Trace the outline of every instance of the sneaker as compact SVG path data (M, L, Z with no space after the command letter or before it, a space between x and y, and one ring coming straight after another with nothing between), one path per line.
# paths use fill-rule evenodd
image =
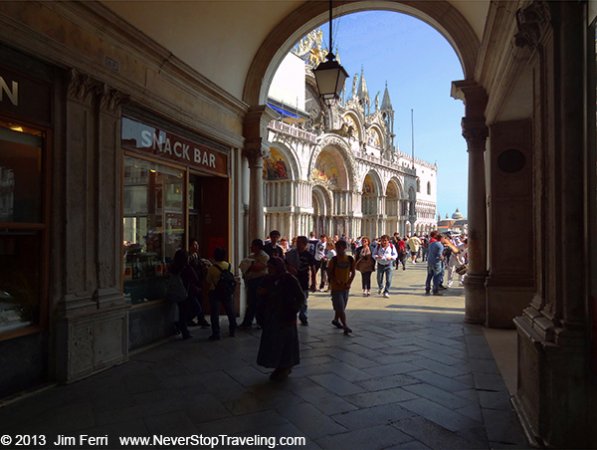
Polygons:
M384 292L383 296L384 298L388 298L390 297L388 292Z
M366 297L367 295L367 291L365 290L363 290L363 296Z
M332 320L331 323L333 325L337 328L341 329L344 327L336 320Z
M379 290L378 288L378 295L381 295L382 291L381 287Z
M425 290L425 295L430 295L430 290Z
M345 327L344 330L344 335L350 335L348 334L352 333L352 329L351 329L347 327Z

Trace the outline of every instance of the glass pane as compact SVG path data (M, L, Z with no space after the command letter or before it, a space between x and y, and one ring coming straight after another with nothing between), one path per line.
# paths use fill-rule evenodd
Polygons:
M4 123L0 123L0 222L34 222L38 223L42 221L41 193L42 175L42 137L31 134L22 127L14 124L9 128L3 128Z
M41 276L41 236L40 232L22 231L0 231L0 333L39 322L39 311Z
M163 298L165 294L165 278L167 265L171 260L176 250L181 247L184 230L183 197L184 193L184 179L182 171L158 164L129 157L125 157L124 194L124 212L123 221L125 257L124 266L124 291L130 302L136 303Z

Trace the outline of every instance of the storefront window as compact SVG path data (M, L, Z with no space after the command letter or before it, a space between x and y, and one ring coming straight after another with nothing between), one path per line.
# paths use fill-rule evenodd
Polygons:
M42 207L42 184L43 180L42 165L43 137L40 132L15 124L0 121L0 333L38 323L39 319L42 280L41 271L43 260L43 237L44 229Z
M167 273L167 267L177 249L182 247L184 230L183 198L184 192L184 172L159 164L131 157L124 157L124 212L123 221L125 260L124 268L124 292L132 304L163 298L165 294L165 277Z

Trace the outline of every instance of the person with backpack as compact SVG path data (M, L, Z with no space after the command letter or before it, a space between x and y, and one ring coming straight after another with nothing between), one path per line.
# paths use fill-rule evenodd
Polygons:
M346 315L346 309L350 287L355 275L355 262L352 256L346 254L347 244L346 240L339 240L335 245L337 254L328 262L328 275L331 291L331 296L333 307L335 313L334 318L331 323L338 328L342 328L345 335L349 335L353 331L348 327Z
M206 278L207 293L212 315L210 315L212 331L209 340L214 341L220 339L220 323L219 319L220 311L220 305L223 306L229 321L229 333L230 337L234 337L237 326L234 308L234 294L236 286L236 281L231 270L231 264L225 260L226 256L226 251L222 248L216 248L214 252L214 258L215 262L209 267Z
M397 257L397 251L393 244L390 243L390 239L388 235L383 235L380 239L380 243L375 250L374 254L374 258L376 262L377 270L377 274L378 294L383 294L384 298L389 298L389 290L391 286L393 261L395 261ZM384 286L384 275L386 280Z

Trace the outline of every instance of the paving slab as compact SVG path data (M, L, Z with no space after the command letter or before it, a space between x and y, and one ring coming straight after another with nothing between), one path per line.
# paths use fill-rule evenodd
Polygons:
M127 363L70 385L53 387L0 406L0 421L3 433L94 434L111 436L110 448L118 448L117 436L145 436L160 432L171 436L189 434L278 437L294 436L306 439L305 449L359 449L528 448L521 428L509 402L509 396L481 327L464 324L464 298L462 288L449 289L442 298L424 296L425 265L409 265L394 278L390 297L351 295L347 312L353 335L347 338L329 323L333 315L328 293L312 293L309 299L309 327L299 327L301 362L284 383L268 381L270 370L255 364L261 331L255 329L239 332L236 337L208 343L209 329L192 329L193 338L185 341L173 339L145 351L135 352Z

